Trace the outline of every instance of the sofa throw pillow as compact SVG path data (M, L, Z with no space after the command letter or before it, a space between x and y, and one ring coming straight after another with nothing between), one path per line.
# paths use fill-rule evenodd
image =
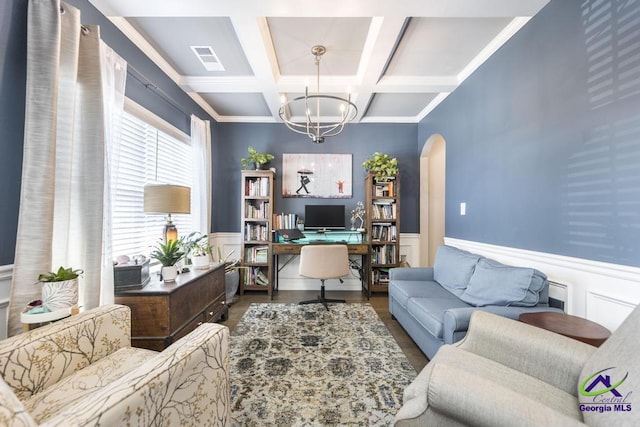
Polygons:
M468 285L477 263L481 256L451 246L443 245L438 248L434 263L434 280L450 292L459 297Z
M540 292L546 284L546 275L538 270L531 268L507 266L496 261L485 259L481 259L475 269L474 273L470 279L469 285L461 295L460 299L473 306L501 305L502 306L534 306L538 304Z

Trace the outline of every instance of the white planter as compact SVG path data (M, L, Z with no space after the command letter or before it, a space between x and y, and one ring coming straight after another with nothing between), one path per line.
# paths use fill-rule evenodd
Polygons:
M192 264L194 269L208 269L210 264L210 259L209 255L201 255L199 256L193 256L191 259Z
M51 312L75 306L78 302L78 278L69 280L56 282L41 282L42 288L42 296L43 306L48 308Z
M163 266L161 271L162 273L163 281L166 282L174 282L177 277L177 268L174 264L174 266Z

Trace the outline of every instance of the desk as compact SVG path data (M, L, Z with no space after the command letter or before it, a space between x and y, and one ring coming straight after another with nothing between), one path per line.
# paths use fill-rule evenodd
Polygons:
M296 256L300 254L301 247L307 244L319 244L316 242L307 242L303 243L272 243L272 254L275 268L274 269L275 276L272 290L277 292L278 288L278 281L279 271L283 268ZM362 260L362 264L359 272L361 281L362 291L369 297L371 297L366 286L368 278L367 279L369 256L369 245L366 243L346 243L350 255L360 255ZM279 255L292 255L280 268L279 261ZM320 244L346 244L341 242L335 242L327 241ZM272 292L270 297L273 298L273 292Z
M598 347L611 335L610 331L599 324L580 317L569 315L564 313L550 312L534 312L520 314L519 319L521 322L557 333L594 346Z

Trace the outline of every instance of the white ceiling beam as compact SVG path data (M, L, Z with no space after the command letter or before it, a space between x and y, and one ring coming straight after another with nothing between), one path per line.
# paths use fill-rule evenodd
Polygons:
M235 30L240 44L254 73L256 81L259 85L264 96L266 104L274 117L277 117L278 111L280 104L280 95L275 82L279 75L275 53L270 35L266 18L259 18L251 16L241 16L237 15L230 18Z
M356 105L358 109L358 119L363 117L377 87L378 82L383 73L385 68L393 53L397 42L404 28L407 17L391 18L386 18L375 17L372 21L360 62L358 73L359 79L362 81L357 89L358 95Z

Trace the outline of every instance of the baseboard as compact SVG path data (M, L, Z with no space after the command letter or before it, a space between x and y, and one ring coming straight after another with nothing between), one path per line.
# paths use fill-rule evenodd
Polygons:
M570 314L586 318L597 322L614 331L640 301L640 268L526 250L452 238L445 238L445 243L495 259L506 264L526 266L536 268L545 273L551 282L550 296L565 302L565 311Z

